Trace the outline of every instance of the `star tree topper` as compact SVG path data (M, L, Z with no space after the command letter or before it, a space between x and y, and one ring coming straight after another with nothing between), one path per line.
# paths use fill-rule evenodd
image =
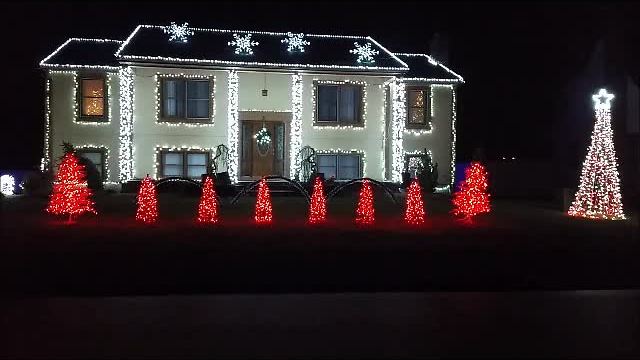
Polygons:
M301 52L305 52L304 46L310 44L308 41L304 40L304 34L302 33L294 34L288 31L287 36L289 37L280 41L283 43L287 43L288 45L287 49L289 52L293 52L297 51Z
M606 89L600 89L598 93L598 94L593 95L592 98L595 104L594 105L596 109L610 109L611 107L611 101L614 97L614 95L610 93L608 93Z
M240 36L234 32L233 36L235 40L228 42L228 45L235 46L235 54L239 54L252 55L253 53L252 47L259 45L259 42L251 40L252 34L247 34L243 36Z
M372 56L379 54L379 51L371 48L371 42L364 45L359 45L358 42L354 42L355 49L350 50L350 53L358 55L357 62L360 63L374 63L375 61Z
M178 25L173 21L170 26L164 26L164 32L170 35L169 41L176 42L181 42L185 43L188 41L186 37L194 34L194 32L188 28L188 24L186 21L183 25Z

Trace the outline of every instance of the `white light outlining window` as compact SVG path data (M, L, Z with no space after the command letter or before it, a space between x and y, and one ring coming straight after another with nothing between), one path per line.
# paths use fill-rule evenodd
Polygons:
M345 80L341 81L313 79L313 92L312 96L313 110L313 128L317 130L329 130L344 129L361 130L366 127L367 109L367 83L363 81ZM347 119L342 120L340 110L341 90L340 86L353 87L349 89L360 89L358 99L358 103L357 108L350 110L355 110L357 115L354 121ZM323 119L319 117L322 105L318 102L319 90L321 86L335 87L335 104L330 108L335 108L335 118ZM357 96L358 92L351 92L350 97Z

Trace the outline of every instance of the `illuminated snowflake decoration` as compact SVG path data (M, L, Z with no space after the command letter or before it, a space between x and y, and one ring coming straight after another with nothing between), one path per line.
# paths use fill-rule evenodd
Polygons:
M287 50L290 52L296 52L294 51L305 52L304 46L310 44L308 41L304 40L304 33L294 34L288 31L287 36L289 37L280 41L287 44L288 44Z
M228 45L235 46L235 54L252 55L253 53L252 47L259 45L259 42L251 40L252 34L247 34L244 36L240 36L234 33L233 36L235 40L228 42Z
M360 63L374 63L375 61L372 56L379 54L379 51L371 48L371 43L367 43L366 45L359 45L358 42L354 42L354 45L356 48L349 51L350 53L358 55L357 62Z
M2 175L0 178L0 192L4 195L12 195L14 194L15 182L14 177L10 175Z
M181 25L178 25L173 21L170 26L164 26L164 33L170 34L169 41L174 42L180 42L187 43L187 37L194 34L194 32L188 28L188 22Z

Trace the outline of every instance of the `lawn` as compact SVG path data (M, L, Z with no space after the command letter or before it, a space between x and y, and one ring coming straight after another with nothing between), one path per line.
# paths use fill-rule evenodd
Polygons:
M383 291L559 289L630 288L640 287L640 249L637 220L617 221L593 221L567 217L551 203L497 199L491 213L480 217L471 225L450 216L449 197L434 195L426 197L428 224L417 229L402 224L403 198L396 204L376 191L376 226L361 229L353 224L356 195L333 198L328 204L329 222L326 226L312 227L306 224L307 204L304 198L292 196L273 197L274 225L258 227L251 222L255 197L247 196L232 206L226 197L220 209L222 222L214 227L194 224L199 197L168 193L159 195L160 220L155 226L135 223L135 194L97 194L95 198L99 215L85 215L72 224L44 213L47 198L16 196L2 200L1 277L5 294L89 295L196 293Z

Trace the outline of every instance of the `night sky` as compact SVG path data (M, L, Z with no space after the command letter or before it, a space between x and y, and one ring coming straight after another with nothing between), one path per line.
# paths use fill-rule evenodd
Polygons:
M488 159L505 156L544 161L552 157L552 125L566 115L568 84L582 72L597 41L605 30L614 31L635 48L639 47L631 31L640 9L634 3L563 3L452 3L370 2L338 3L238 2L230 3L207 2L195 3L82 3L3 3L0 7L3 40L4 84L0 88L4 108L0 154L0 169L25 169L38 166L42 152L44 95L44 73L37 64L70 36L123 39L140 23L163 24L188 21L192 26L252 30L370 35L393 52L429 52L429 42L435 32L448 35L450 67L466 79L459 92L458 160L469 160L476 147L484 147Z

